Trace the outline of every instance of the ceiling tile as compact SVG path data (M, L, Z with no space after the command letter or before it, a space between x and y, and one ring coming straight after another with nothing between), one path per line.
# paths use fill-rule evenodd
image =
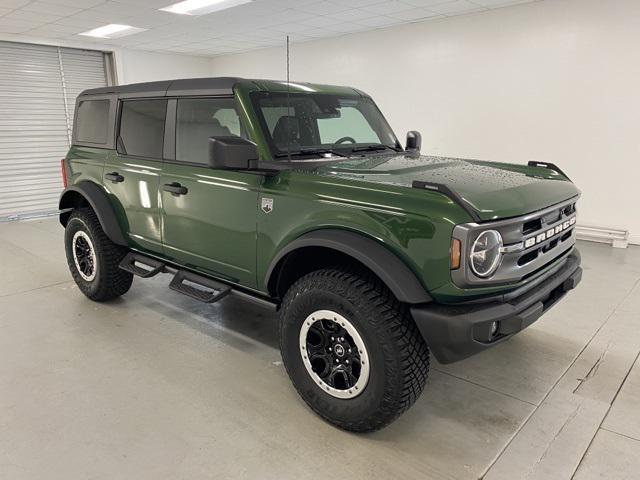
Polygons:
M306 25L320 28L332 25L341 22L334 18L323 16L317 16L311 19L300 22L302 25Z
M97 12L104 12L112 14L120 14L129 16L138 15L143 15L157 11L157 9L146 7L137 6L137 5L112 1L108 1L92 8L91 10Z
M74 26L66 25L61 25L57 23L49 23L38 28L43 31L49 31L69 35L73 34L78 33L78 27Z
M355 21L370 18L377 15L376 14L366 11L363 9L353 8L355 9L351 9L327 15L327 16L344 22L349 21Z
M414 6L400 1L394 0L396 1L389 1L364 7L361 7L361 9L372 14L383 15L405 11L414 8Z
M0 23L0 33L11 34L15 34L22 33L28 30L30 28L26 28L13 25L7 25Z
M44 37L56 39L57 38L64 38L69 34L62 32L53 31L45 27L41 27L29 30L25 32L27 34L31 36Z
M418 7L425 7L429 8L435 5L440 5L448 3L451 3L456 0L401 0L405 3ZM536 0L531 0L534 1Z
M286 33L303 32L309 28L309 26L301 23L286 23L288 24L283 24L272 27L281 32Z
M470 2L466 0L456 0L454 1L445 3L428 7L431 10L437 13L448 15L455 15L459 14L475 12L476 11L485 10L486 8L475 4Z
M348 8L358 8L381 3L385 0L328 0L332 3L342 5Z
M118 3L133 5L140 7L145 7L151 9L159 9L170 5L177 2L179 0L111 0ZM102 3L106 0L101 0Z
M61 18L54 22L59 25L73 26L78 28L78 31L83 31L91 29L96 27L105 25L105 22L98 19L94 19L78 18L74 16L70 16Z
M23 33L51 39L67 38L78 40L77 33L111 23L123 23L148 30L134 35L112 40L83 38L84 41L110 44L146 50L210 56L256 49L285 44L287 35L296 43L403 24L500 7L534 0L257 0L246 4L201 16L176 15L158 10L179 0L0 0L0 33Z
M350 22L345 22L343 23L338 23L331 25L330 29L335 32L344 34L346 33L362 31L367 29L368 27Z
M12 28L20 31L24 31L39 27L41 23L37 22L14 19L10 19L5 16L0 18L0 25L1 25L7 28L11 27ZM10 32L4 32L7 33L12 33Z
M66 16L74 14L80 12L83 8L65 5L60 5L46 2L36 1L21 8L22 11L27 11L39 13L53 13L59 16Z
M314 14L294 9L285 9L287 10L280 11L267 16L267 17L276 19L280 22L284 20L287 22L294 22L306 20L310 18L314 18L316 16Z
M522 3L527 3L531 0L471 0L472 3L490 8L495 8L508 6L515 5Z
M408 22L414 22L427 19L433 19L442 15L435 12L429 9L425 8L412 8L412 9L394 13L387 15L390 17L394 18Z
M62 16L49 13L41 13L22 10L15 10L12 12L1 17L4 19L10 19L21 20L39 23L40 24L45 24L62 18Z
M314 14L321 15L331 14L334 13L349 9L349 7L343 3L334 3L327 1L319 1L312 3L299 7L300 10Z
M90 8L105 2L105 0L46 0L50 3L71 6L80 7L84 9Z
M376 28L384 27L392 25L401 23L401 21L390 17L379 16L371 18L367 19L361 20L354 22L365 26Z
M0 0L0 7L2 8L11 9L11 10L22 7L26 5L31 1L29 0Z

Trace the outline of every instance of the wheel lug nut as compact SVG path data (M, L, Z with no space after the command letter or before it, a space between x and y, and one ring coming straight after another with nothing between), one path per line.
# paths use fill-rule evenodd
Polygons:
M341 337L340 340L342 342L344 342L345 339L343 338L345 337Z
M336 362L339 363L340 363L340 361L337 357L336 359Z
M349 364L349 360L345 360L345 363L348 364Z
M332 351L332 347L328 347L330 348L327 350Z
M331 339L333 342L335 339L335 337L332 336Z

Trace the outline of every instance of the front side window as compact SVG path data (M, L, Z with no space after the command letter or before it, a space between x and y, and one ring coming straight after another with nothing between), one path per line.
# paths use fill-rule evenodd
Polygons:
M190 163L207 164L208 160L209 137L230 136L244 136L234 98L211 98L209 99L178 99L177 106L176 137L176 160Z
M167 100L160 99L152 100L127 100L122 103L118 146L122 153L127 155L161 159L163 155L163 147Z
M76 118L76 138L78 142L97 144L105 144L107 141L110 101L106 99L101 100L87 100L79 102Z
M329 94L299 93L288 93L255 92L252 96L252 100L265 129L274 157L284 157L291 153L303 154L318 151L329 150L345 154L366 149L371 146L399 150L399 144L393 132L372 100L368 97Z

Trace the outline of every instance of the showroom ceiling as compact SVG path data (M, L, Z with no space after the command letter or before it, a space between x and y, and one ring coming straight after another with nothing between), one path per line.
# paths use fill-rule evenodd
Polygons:
M476 12L535 0L292 0L258 0L204 15L182 15L160 10L178 0L119 0L115 1L95 0L0 0L0 37L7 33L67 42L82 41L146 50L210 56L244 51L282 44L288 33L293 43L425 20ZM109 39L85 37L78 34L111 24L135 26L135 34Z

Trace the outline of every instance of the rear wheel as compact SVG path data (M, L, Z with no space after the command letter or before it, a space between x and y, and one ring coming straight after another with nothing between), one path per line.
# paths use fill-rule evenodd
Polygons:
M422 392L427 378L429 365L429 352L408 311L376 277L367 272L325 269L308 274L296 282L285 295L281 309L280 332L280 345L284 364L291 379L299 394L313 410L328 421L346 430L361 432L377 430L390 423L411 406Z
M86 208L73 210L65 229L65 246L68 266L73 277L80 290L89 298L95 301L106 301L120 296L128 291L133 281L133 275L119 268L119 263L127 253L126 249L113 243L105 234L93 210Z

